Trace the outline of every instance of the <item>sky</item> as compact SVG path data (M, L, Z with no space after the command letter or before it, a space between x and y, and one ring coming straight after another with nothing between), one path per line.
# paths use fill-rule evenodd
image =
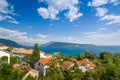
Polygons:
M50 41L55 41L75 43L85 44L106 45L120 45L120 0L0 0L0 38L9 39L25 45L34 45L35 43L42 44L43 44Z

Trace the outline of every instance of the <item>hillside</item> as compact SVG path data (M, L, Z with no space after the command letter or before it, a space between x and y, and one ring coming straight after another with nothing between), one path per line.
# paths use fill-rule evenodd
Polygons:
M0 39L0 43L1 43L7 46L11 46L19 48L25 48L27 46L21 45L19 44L14 41L6 39Z
M43 47L74 47L87 46L96 46L92 44L81 44L73 43L61 42L49 41L51 42L46 43L40 46Z

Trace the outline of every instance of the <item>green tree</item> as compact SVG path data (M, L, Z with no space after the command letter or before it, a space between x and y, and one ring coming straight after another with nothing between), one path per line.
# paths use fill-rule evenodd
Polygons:
M8 64L4 63L1 65L0 66L0 80L11 80L12 70L12 66Z
M40 52L38 44L36 44L34 45L34 49L33 53L30 58L30 63L31 67L34 67L34 65L40 58Z
M30 55L25 55L22 59L23 62L29 64L30 62Z
M6 63L8 61L8 57L7 56L3 56L2 58L1 56L1 61Z
M19 63L20 62L20 58L16 56L11 56L10 59L10 64L12 64L12 65L16 63Z
M115 59L115 55L109 52L101 52L100 54L100 58L104 64L105 63L108 64L108 63L112 63Z
M78 54L77 58L78 60L82 60L85 56L83 53L79 53L81 54Z
M12 52L12 51L14 47L13 46L9 46L6 50L6 51L11 52Z
M93 54L88 50L86 50L85 55L86 58L93 60L97 58L98 57L94 54Z

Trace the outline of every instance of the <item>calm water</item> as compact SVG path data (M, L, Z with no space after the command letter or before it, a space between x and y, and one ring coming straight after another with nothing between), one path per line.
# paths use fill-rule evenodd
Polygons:
M85 53L87 49L88 50L92 53L95 54L99 54L101 52L105 51L115 53L120 53L120 46L88 46L86 47L71 47L67 48L53 47L40 47L40 50L44 51L45 53L54 54L52 53L60 51L62 54L63 55L75 56L79 54L80 53Z

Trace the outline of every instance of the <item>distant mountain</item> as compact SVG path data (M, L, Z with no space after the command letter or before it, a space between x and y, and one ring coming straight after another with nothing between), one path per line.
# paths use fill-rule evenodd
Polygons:
M74 47L87 46L96 46L92 44L81 44L73 43L61 42L49 41L51 42L46 43L40 46L43 47Z
M18 48L24 48L28 46L21 45L17 43L14 41L6 39L0 39L0 43L1 43L7 46L12 46Z

